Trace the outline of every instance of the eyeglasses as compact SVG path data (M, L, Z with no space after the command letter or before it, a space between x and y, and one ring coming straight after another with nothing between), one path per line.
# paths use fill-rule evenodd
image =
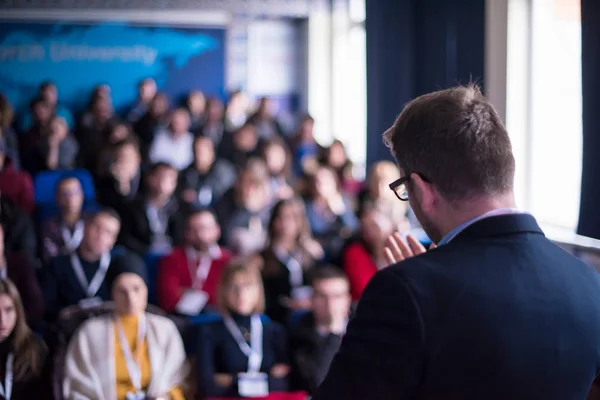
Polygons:
M389 188L393 191L397 198L402 201L408 201L409 197L406 183L410 180L410 174L405 176L404 176L389 184ZM424 182L431 182L421 174L418 174Z

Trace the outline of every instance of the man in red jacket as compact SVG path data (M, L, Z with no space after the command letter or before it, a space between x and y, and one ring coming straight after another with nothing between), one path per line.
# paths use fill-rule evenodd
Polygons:
M184 246L174 248L172 252L161 260L158 273L158 301L161 308L170 313L176 313L186 315L198 315L207 304L213 305L216 298L216 292L221 273L231 258L231 254L217 244L221 234L219 225L213 212L207 209L201 209L191 213L187 219Z

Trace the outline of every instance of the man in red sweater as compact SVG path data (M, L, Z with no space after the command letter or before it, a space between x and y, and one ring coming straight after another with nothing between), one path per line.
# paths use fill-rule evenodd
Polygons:
M231 258L231 254L217 244L221 234L220 227L213 212L207 209L203 209L192 212L188 217L186 223L185 242L183 246L174 248L172 252L161 260L158 272L158 302L160 307L169 313L176 313L186 315L196 315L201 312L206 304L213 305L216 299L216 292L221 273Z

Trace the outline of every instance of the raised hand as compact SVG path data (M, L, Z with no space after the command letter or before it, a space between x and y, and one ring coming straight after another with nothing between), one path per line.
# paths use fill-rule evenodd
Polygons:
M413 235L406 235L406 242L397 231L388 237L384 251L387 262L391 265L397 263L406 259L427 252L425 248ZM429 249L432 249L436 247L433 242Z

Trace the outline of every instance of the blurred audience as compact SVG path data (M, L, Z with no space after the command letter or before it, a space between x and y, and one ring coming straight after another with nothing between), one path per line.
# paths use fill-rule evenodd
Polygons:
M84 308L96 306L110 299L109 288L105 282L105 278L113 259L111 252L116 241L120 228L120 220L117 214L108 208L92 214L85 222L83 239L75 252L54 257L41 271L41 282L46 308L46 320L55 321L60 312L69 306L78 305Z
M208 209L199 209L190 213L187 218L187 223L183 246L174 249L168 256L161 259L158 275L158 302L162 309L170 313L174 312L185 315L197 315L208 305L214 306L216 301L216 290L223 270L231 257L229 251L218 245L221 233L215 214Z
M248 118L248 122L256 126L258 136L262 139L268 139L276 136L285 137L284 132L276 117L276 105L272 99L263 96L259 101L259 104L255 113Z
M2 383L0 395L5 399L22 400L38 399L43 400L52 399L51 380L51 363L48 357L48 351L43 341L33 333L27 324L23 306L19 292L15 286L9 279L3 278L0 282L0 371L5 378Z
M324 255L323 249L311 236L310 230L302 202L296 198L291 198L286 200L281 200L274 206L267 229L268 233L268 245L261 253L263 261L262 276L265 290L267 315L276 321L285 323L290 312L310 308L310 300L311 292L307 275L314 266L316 261L321 259Z
M134 104L129 111L127 115L127 120L131 123L135 123L139 120L144 116L148 110L152 101L157 93L157 86L155 80L152 78L146 78L139 83L138 88L138 96Z
M168 128L160 129L156 134L151 144L149 151L149 161L153 163L160 162L169 163L179 171L184 169L192 163L193 159L193 136L190 130L190 118L187 110L180 108L173 111Z
M83 238L84 228L84 216L82 210L84 199L83 191L81 183L76 177L67 176L59 180L56 186L56 203L59 208L59 214L46 219L41 226L40 232L42 260L47 263L52 258L60 254L69 254L78 248Z
M217 214L222 230L222 243L236 254L245 255L251 254L263 249L266 243L266 228L269 218L272 195L270 191L269 175L265 163L259 159L251 159L242 170L235 185L223 197L216 207Z
M218 302L222 318L216 322L200 326L195 336L198 341L197 354L197 376L198 392L202 398L211 397L262 397L271 392L284 392L288 389L289 362L285 332L278 324L260 318L264 308L264 296L260 273L255 260L241 259L234 262L224 270L218 292Z
M306 202L307 215L313 235L322 245L329 260L336 260L345 242L358 228L358 221L352 207L350 200L343 194L338 177L334 170L326 166L319 166L312 178L311 192Z
M33 183L31 177L27 172L21 171L15 167L8 153L6 141L4 137L0 137L0 195L11 200L24 212L28 214L32 213L34 209L34 194Z
M348 279L337 267L326 266L315 270L312 274L312 311L304 314L299 317L298 321L293 323L290 329L290 345L292 356L293 385L295 389L313 393L325 378L334 356L337 352L346 329L349 317L351 300Z
M210 139L205 137L196 137L193 144L194 156L194 162L187 168L180 173L179 189L183 198L184 202L191 206L207 207L216 205L222 197L235 183L237 176L237 172L233 165L225 160L216 158L214 142Z
M182 220L182 211L179 206L179 200L174 196L177 183L177 172L170 164L160 162L150 166L145 182L146 190L135 199L128 203L123 209L122 217L123 221L123 228L120 236L119 243L142 256L148 253L163 254L169 253L173 245L178 243L180 239Z
M185 398L182 390L187 374L184 347L176 327L168 318L150 313L146 311L148 293L147 288L147 274L143 262L135 258L122 258L112 266L107 275L107 286L111 291L114 304L114 313L90 319L84 323L70 342L65 361L66 373L64 384L65 399L115 399L120 400L168 398L172 400L181 400Z
M216 147L218 147L222 141L225 134L224 117L224 107L222 101L216 98L209 98L206 104L205 118L202 124L199 128L196 133L198 136L202 136L211 139Z

